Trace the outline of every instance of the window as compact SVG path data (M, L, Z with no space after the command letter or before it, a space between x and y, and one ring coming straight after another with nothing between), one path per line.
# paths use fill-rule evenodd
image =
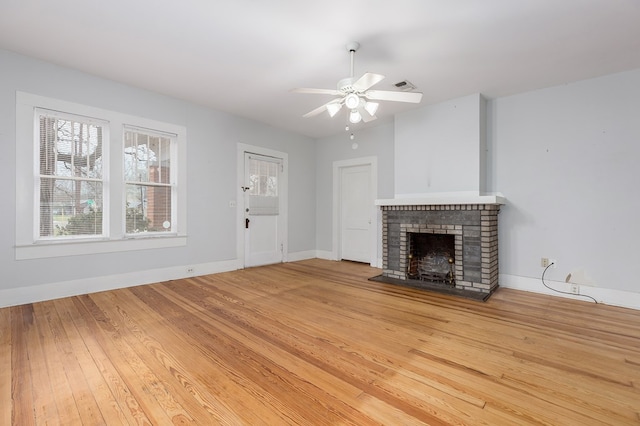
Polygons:
M172 141L173 135L155 133L147 130L125 127L124 138L124 167L126 199L125 211L126 215L126 234L149 232L159 233L172 231L172 213L173 197L171 173Z
M38 133L37 137L39 148L39 180L35 182L39 186L38 219L39 239L56 239L71 238L75 236L103 236L103 208L104 204L103 183L103 141L106 123L84 117L38 109L35 114L38 125Z
M16 98L16 259L23 259L181 246L186 244L186 129L181 126L44 97L18 92Z

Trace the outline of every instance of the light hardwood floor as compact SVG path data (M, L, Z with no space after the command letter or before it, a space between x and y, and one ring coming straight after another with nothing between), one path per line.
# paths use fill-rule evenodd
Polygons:
M335 425L339 424L432 425L466 424L509 425L544 424L553 425L640 424L640 312L632 310L505 289L500 289L485 303L368 281L378 270L359 264L314 259L87 295L0 309L0 424L118 425L122 424Z

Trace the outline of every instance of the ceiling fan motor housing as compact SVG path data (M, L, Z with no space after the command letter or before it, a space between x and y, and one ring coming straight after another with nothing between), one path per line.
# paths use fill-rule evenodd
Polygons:
M338 90L343 93L346 94L350 93L355 91L356 90L352 86L355 81L355 77L348 77L343 79L342 79L338 82L337 87Z

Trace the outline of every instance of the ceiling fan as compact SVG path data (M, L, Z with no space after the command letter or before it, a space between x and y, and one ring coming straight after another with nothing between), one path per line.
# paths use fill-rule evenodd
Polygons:
M372 101L388 101L418 103L422 100L422 93L416 92L405 92L374 90L369 89L384 79L384 75L367 72L356 80L354 76L354 56L360 45L356 42L350 42L346 47L351 59L350 76L339 81L336 89L295 88L291 91L298 93L324 94L340 96L303 115L303 117L311 117L319 114L326 110L332 118L340 111L343 105L350 110L349 121L354 124L361 121L368 122L376 119L375 114L380 103Z

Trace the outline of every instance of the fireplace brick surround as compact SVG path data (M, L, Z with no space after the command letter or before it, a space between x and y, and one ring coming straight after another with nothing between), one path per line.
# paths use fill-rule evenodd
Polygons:
M400 280L412 285L420 287L421 282L417 280L410 280L407 275L408 267L409 233L424 233L453 235L455 239L455 252L453 268L455 281L455 289L465 292L474 292L487 297L498 287L498 216L500 209L500 203L478 204L417 205L381 205L382 213L382 234L383 276L392 280ZM448 283L439 283L444 288L451 288Z

